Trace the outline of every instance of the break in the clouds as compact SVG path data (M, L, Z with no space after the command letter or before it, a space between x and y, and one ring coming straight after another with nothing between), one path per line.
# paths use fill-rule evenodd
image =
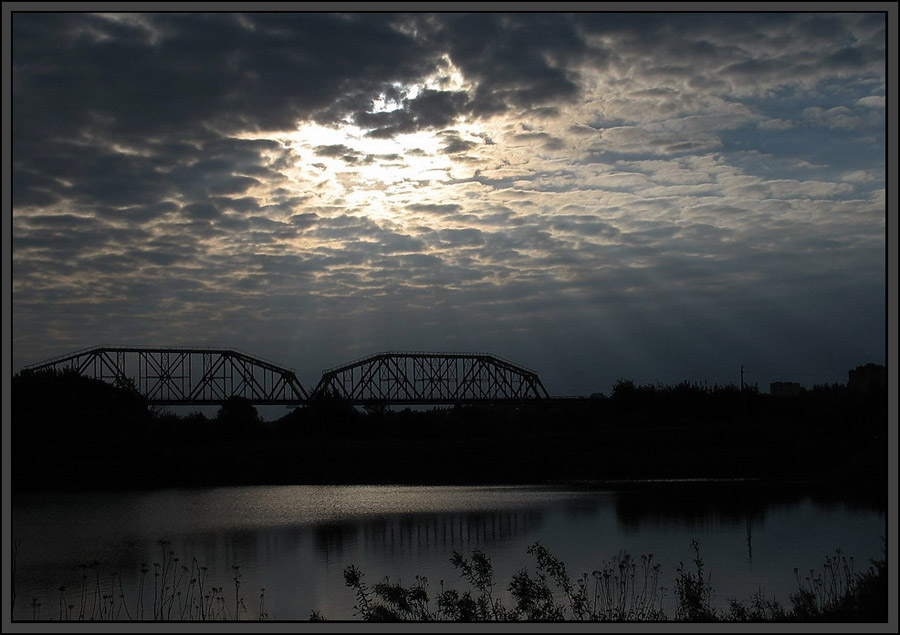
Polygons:
M449 13L18 13L12 15L13 366L98 344L221 345L240 348L297 368L302 381L314 385L322 369L379 350L485 350L537 369L552 393L607 392L617 377L646 382L693 379L730 384L743 364L754 381L841 382L856 364L885 361L885 15L878 13L555 14Z

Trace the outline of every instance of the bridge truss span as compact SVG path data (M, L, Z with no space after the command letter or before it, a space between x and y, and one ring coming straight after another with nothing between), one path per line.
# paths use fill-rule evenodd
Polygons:
M149 405L218 405L233 397L241 397L259 405L300 405L306 402L308 394L292 371L232 349L121 347L96 347L27 367L24 372L38 372L44 370L71 371L120 386L135 389L148 400Z
M379 404L402 405L431 405L525 401L549 399L550 395L535 372L488 354L462 353L384 352L326 371L313 392L313 396L334 395L358 405Z

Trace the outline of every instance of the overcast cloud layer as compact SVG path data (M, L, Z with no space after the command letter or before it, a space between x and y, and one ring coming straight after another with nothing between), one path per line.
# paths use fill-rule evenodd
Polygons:
M536 369L552 394L608 393L617 377L643 382L691 380L737 384L742 363L750 381L844 382L855 365L885 361L885 17L881 14L235 14L80 14L16 13L12 21L13 368L98 344L229 346L293 367L305 385L314 385L323 369L381 350L487 351Z

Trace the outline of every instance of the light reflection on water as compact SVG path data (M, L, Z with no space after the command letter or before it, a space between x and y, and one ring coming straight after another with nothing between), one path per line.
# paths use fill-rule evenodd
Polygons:
M662 567L662 584L671 588L677 564L692 560L691 541L697 539L721 607L731 597L746 600L759 589L785 603L796 588L793 569L821 568L824 558L840 548L864 569L869 558L879 557L886 532L883 510L753 485L656 484L601 491L567 488L529 487L273 486L92 494L38 494L13 500L13 536L18 539L16 619L31 619L31 598L41 598L43 618L58 619L58 588L64 584L68 590L67 602L81 593L81 565L96 561L102 578L113 571L121 574L126 597L136 597L140 566L179 556L182 566L195 557L209 569L208 575L234 597L233 566L238 564L250 620L255 618L260 587L265 589L265 606L272 619L305 620L314 609L331 619L353 619L353 592L344 586L343 569L350 564L358 565L371 585L387 577L410 585L417 574L428 577L433 598L442 579L448 588L468 589L448 561L455 550L467 555L477 548L491 555L497 586L503 589L517 570L535 565L525 549L539 541L566 563L572 576L589 573L624 550L636 557L649 553Z

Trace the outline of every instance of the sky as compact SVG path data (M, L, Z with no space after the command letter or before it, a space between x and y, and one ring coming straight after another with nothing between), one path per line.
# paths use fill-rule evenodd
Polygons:
M849 368L886 361L885 15L881 13L129 13L13 13L11 31L12 369L96 345L232 347L294 369L304 386L314 387L323 370L381 351L488 352L535 370L553 395L609 394L615 382L738 384L742 365L746 381L768 391L768 382L846 383Z

